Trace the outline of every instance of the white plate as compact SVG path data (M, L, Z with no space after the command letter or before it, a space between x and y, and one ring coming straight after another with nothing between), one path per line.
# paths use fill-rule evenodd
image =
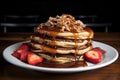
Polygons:
M12 64L16 65L17 66L25 68L39 71L48 72L63 73L78 72L89 70L91 70L104 67L111 64L116 61L118 57L118 53L116 49L111 46L100 42L94 41L93 42L93 46L95 47L99 47L105 50L106 52L105 56L102 61L103 62L97 63L99 64L94 64L87 62L88 66L84 67L72 68L53 68L39 67L27 64L22 62L13 56L11 55L22 43L27 42L29 41L25 41L23 42L16 43L7 47L3 52L3 56L5 60L6 60Z

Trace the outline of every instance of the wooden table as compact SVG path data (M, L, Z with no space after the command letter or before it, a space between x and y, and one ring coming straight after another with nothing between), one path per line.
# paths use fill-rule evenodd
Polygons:
M113 63L105 67L93 70L81 72L73 73L62 74L48 73L37 71L27 69L16 66L9 63L3 59L2 54L3 50L8 46L14 43L27 40L29 39L29 36L33 33L0 33L0 80L120 80L120 58L119 58ZM112 46L117 49L120 54L120 34L119 32L113 33L104 33L96 32L95 35L94 40L96 40L102 42L103 42Z

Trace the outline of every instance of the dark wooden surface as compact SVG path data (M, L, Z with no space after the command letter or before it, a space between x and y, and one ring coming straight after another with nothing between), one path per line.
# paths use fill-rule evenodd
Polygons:
M54 73L46 73L38 71L31 70L23 68L13 65L9 63L3 59L2 54L3 50L8 46L14 43L22 41L29 40L29 36L33 33L0 33L0 80L120 80L120 58L119 58L113 63L105 67L93 70L81 72L73 73L60 74ZM98 41L103 42L112 46L117 49L120 54L120 34L119 32L115 33L104 33L96 32L95 35L94 40Z

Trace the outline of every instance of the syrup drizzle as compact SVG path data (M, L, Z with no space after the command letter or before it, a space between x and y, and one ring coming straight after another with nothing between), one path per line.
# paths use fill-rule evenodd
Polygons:
M56 41L57 32L55 32L52 30L53 31L49 30L50 34L55 36L51 36L53 40L51 44L55 45L54 46L54 49L45 47L42 47L43 50L46 50L52 54L56 56L54 57L56 57L57 50L56 52L57 48L56 44L55 39ZM75 31L71 31L73 34L75 45L74 46L75 52L74 53L75 57L75 61L78 61L80 57L79 58L78 52L79 54L79 48L77 40L79 36L78 34L79 33ZM89 31L89 29L86 29L86 31ZM42 45L45 45L45 43L42 43ZM43 34L44 37L46 34Z
M77 54L79 53L78 48L77 38L79 37L78 33L74 33L73 31L73 35L75 44L74 46L75 50L74 57L75 55L75 61L79 61L80 56Z

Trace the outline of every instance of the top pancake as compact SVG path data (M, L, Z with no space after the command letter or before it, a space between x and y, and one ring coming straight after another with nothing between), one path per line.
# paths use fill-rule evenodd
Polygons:
M53 30L43 29L39 29L38 27L37 32L40 34L42 34L54 37L57 37L69 39L88 39L93 38L94 34L92 30L93 29L88 28L84 28L84 30L80 32L70 32L64 31L66 32L61 32Z
M48 21L45 23L40 24L37 28L36 31L37 33L50 36L55 37L59 37L69 39L86 39L93 38L94 33L93 30L87 27L86 28L86 24L85 26L82 21L78 20L75 20L75 18L73 16L65 14L61 15L63 16L57 16L54 18L55 17L50 17Z

